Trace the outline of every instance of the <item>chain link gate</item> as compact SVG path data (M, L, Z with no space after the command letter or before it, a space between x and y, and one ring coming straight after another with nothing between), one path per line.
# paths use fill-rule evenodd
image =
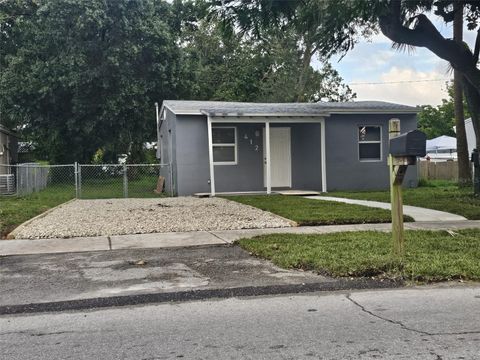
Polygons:
M164 175L164 181L171 181L170 172L170 166L162 164L76 164L76 186L77 198L82 199L123 198L153 197L166 195L157 189L160 176ZM170 195L173 195L171 189L173 189L169 183ZM161 170L166 167L165 172Z
M168 195L173 196L173 176L170 164L87 164L45 165L34 163L7 165L0 164L0 195L11 195L24 196L48 189L54 195L60 193L81 199L94 199L148 197L156 197ZM166 189L162 192L164 184ZM161 175L163 179L159 181Z

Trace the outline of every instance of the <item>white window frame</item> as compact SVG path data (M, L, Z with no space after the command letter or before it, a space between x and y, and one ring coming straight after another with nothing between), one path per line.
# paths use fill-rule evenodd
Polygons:
M213 161L213 165L236 165L238 164L237 147L237 127L235 126L212 126L212 130L217 128L228 129L233 129L234 131L234 143L214 143L212 137L212 154L213 152L214 147L234 147L234 161L227 161L219 162Z
M361 162L379 162L383 161L383 138L382 125L378 125L372 124L368 125L364 124L366 125L358 125L356 129L356 135L358 143L358 160ZM378 159L362 159L360 156L360 145L363 144L379 144L380 146L380 158ZM378 127L380 131L380 140L372 141L361 141L359 138L359 132L361 127Z

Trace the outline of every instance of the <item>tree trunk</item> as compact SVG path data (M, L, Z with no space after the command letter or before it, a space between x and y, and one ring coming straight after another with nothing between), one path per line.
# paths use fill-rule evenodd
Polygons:
M458 70L454 70L454 105L456 129L458 166L458 180L459 186L467 186L471 185L471 174L470 161L468 151L468 147L464 121L463 98L462 82L463 76ZM454 10L455 12L453 28L453 36L455 41L461 44L463 41L463 4L454 1Z
M480 150L480 70L477 66L478 60L478 48L473 52L463 43L459 43L452 39L448 39L444 38L431 22L426 15L420 14L415 16L416 23L413 28L404 26L401 1L390 1L387 5L388 8L384 15L379 17L379 23L381 31L388 38L396 43L410 45L416 47L424 47L428 49L439 57L449 62L453 68L463 75L463 89L465 93L470 112L472 116L472 122L476 138L476 148ZM476 171L474 180L476 185L480 184L480 171ZM476 195L480 195L480 186L473 186ZM480 39L480 31L477 35L476 45Z
M471 116L472 122L476 136L476 148L480 149L480 110L480 94L472 84L466 80L464 80L463 83L465 95L467 102L468 108ZM476 196L480 196L480 169L478 166L474 166L474 193Z
M305 47L302 62L302 66L298 80L296 88L296 102L305 102L305 89L307 78L309 68L312 56L312 50L313 44L305 38Z

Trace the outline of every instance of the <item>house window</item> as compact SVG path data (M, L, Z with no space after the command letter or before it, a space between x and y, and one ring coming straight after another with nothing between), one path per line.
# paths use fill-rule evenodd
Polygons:
M359 126L358 129L359 155L359 161L379 161L382 159L381 142L381 126Z
M212 139L213 157L213 161L215 165L233 165L237 164L237 160L236 127L212 127Z

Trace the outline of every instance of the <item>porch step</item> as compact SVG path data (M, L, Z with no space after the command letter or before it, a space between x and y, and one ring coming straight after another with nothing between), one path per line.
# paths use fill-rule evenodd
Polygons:
M274 191L277 193L286 196L307 196L320 195L320 193L316 191L302 190L281 190L279 191Z

